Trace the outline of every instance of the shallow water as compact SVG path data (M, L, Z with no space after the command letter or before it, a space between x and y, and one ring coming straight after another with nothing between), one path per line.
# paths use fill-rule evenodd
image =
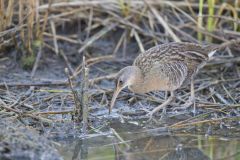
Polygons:
M240 160L240 138L235 137L213 136L208 136L195 134L181 133L172 133L149 129L141 127L136 123L123 123L117 122L110 124L111 127L110 131L94 134L85 138L71 137L67 137L57 141L61 144L58 148L61 155L67 160L87 159L92 160L114 160L112 159L121 160L169 160L206 160L210 159L217 160Z

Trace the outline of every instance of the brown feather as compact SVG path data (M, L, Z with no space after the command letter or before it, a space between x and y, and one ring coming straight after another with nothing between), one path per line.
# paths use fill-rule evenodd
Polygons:
M171 42L173 43L164 44L156 46L139 55L135 60L133 65L139 67L142 72L145 80L149 80L149 78L154 78L153 76L159 75L167 77L169 82L168 84L170 91L179 87L183 84L188 84L188 79L197 73L198 69L203 65L204 65L209 58L208 55L211 51L209 47L205 48L205 47L198 44L185 42ZM152 74L156 74L152 76Z

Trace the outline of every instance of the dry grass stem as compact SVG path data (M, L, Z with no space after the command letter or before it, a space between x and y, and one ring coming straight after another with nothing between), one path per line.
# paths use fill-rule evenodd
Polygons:
M89 82L88 76L89 78L89 70L86 66L85 56L84 58L83 56L83 61L82 65L83 71L82 77L83 75L81 86L81 101L82 113L83 123L83 127L82 129L84 134L88 133L87 132L88 123L89 109L89 96L88 92Z
M196 116L193 116L191 107L184 110L179 109L188 99L190 95L189 86L185 86L176 92L176 100L168 106L166 111L171 119L183 118L180 122L167 121L172 131L178 128L198 128L202 125L209 124L217 126L221 123L226 123L230 126L235 125L234 121L239 121L240 86L240 71L239 64L240 38L239 4L237 0L233 2L207 1L202 0L198 1L142 0L99 0L71 1L63 0L59 1L27 0L0 0L0 71L1 75L0 82L0 118L9 117L16 120L29 121L34 126L39 123L45 128L45 123L74 122L82 122L73 125L83 124L82 130L85 134L93 132L102 132L91 125L99 125L106 129L105 121L114 119L116 117L106 116L107 106L112 95L117 71L126 66L132 65L135 58L140 53L152 47L163 43L187 41L220 48L209 62L201 69L195 78ZM150 125L145 123L147 110L152 110L155 106L164 102L166 98L163 92L155 92L142 95L136 95L124 90L119 96L117 105L124 107L124 111L119 110L123 120L140 120L141 125ZM132 97L137 98L137 102L128 105L127 100ZM27 70L22 69L23 63L32 64ZM123 143L118 134L112 132ZM87 130L92 127L96 130ZM65 65L67 69L63 72Z

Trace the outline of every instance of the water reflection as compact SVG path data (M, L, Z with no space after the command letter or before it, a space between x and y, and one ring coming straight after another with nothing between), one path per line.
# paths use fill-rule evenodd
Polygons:
M77 160L88 159L88 140L86 138L78 140L73 151L73 153L72 160Z
M114 124L112 126L116 132L108 136L98 136L90 138L81 139L75 138L67 139L59 142L63 145L59 148L59 152L64 156L64 159L69 160L87 159L92 160L162 160L204 160L217 159L240 160L240 139L225 139L218 137L207 137L198 135L163 133L143 132L143 129L137 125L124 123L124 124L119 125Z
M182 141L180 137L170 136L160 136L143 138L132 142L129 149L125 151L122 151L122 154L118 154L116 155L120 155L114 159L121 160L150 160L148 159L157 160L180 160L178 159L185 160L189 159L200 160L206 160L210 159L209 157L204 154L201 150L193 146L191 147L186 144L182 144L186 141ZM118 149L117 152L119 151Z

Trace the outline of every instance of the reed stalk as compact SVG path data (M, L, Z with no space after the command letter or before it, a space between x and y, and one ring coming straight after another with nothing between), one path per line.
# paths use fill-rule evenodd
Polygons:
M11 0L7 1L7 4L4 0L0 0L0 31L3 31L12 24L12 21L14 9L14 0Z
M89 97L88 93L89 81L88 74L89 76L89 70L86 66L85 56L83 56L82 69L82 74L83 72L82 76L84 77L82 77L81 94L81 100L82 114L83 126L82 130L85 135L87 133L88 121L88 116L89 112L88 110L89 100L88 96Z
M213 32L214 30L214 10L215 0L208 0L208 14L209 16L207 20L207 28L208 32ZM207 36L206 39L208 42L212 42L212 37Z
M199 0L199 10L197 22L198 22L197 25L198 28L201 29L203 28L203 8L204 0ZM200 41L204 40L203 39L203 37L202 32L198 32L197 34L199 42Z

